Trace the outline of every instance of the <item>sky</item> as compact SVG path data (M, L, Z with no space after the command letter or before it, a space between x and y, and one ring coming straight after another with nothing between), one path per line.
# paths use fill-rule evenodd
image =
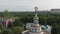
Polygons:
M0 0L0 11L8 10L11 11L33 11L34 9L34 7L38 7L38 10L49 10L54 8L58 8L59 10L60 6L60 0Z

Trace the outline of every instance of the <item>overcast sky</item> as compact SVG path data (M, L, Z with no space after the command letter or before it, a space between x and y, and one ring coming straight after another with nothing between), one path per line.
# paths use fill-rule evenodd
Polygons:
M55 8L60 8L60 0L0 0L0 11L3 10L1 11L5 10L16 11L14 10L19 11L25 11L23 10L27 11L34 10L35 5L36 6L40 9L38 10L43 10L47 9L45 10Z

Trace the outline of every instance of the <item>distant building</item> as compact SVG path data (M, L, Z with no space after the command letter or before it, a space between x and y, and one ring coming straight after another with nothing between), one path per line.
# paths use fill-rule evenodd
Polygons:
M53 13L57 14L60 14L60 9L51 9L51 13L55 14Z
M15 21L11 18L7 19L9 18L0 18L0 22L3 26L7 27L9 23L11 23Z
M51 9L51 11L60 11L60 9Z
M39 24L39 16L38 18L37 13L35 12L35 16L33 22L34 23L28 23L26 24L26 28L27 30L22 32L22 34L51 34L51 27L48 25L43 25ZM37 11L38 8L37 7L33 8L35 9L36 12Z

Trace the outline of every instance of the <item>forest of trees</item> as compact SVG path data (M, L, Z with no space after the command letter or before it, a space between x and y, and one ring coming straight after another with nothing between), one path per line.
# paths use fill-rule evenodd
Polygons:
M6 12L0 12L0 17L7 18L13 18L17 17L19 18L14 20L16 21L12 23L9 23L8 27L4 27L1 23L0 26L0 34L22 34L20 33L26 29L24 28L26 23L28 23L33 22L33 18L35 14L34 12L10 12L4 11ZM37 12L39 19L39 24L43 24L41 25L47 24L51 26L52 26L52 30L51 33L54 34L60 34L60 14L48 12Z

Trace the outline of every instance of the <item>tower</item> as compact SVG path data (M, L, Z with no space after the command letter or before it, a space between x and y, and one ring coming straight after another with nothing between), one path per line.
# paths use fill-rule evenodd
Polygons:
M35 15L33 21L34 22L31 28L31 30L30 34L38 34L42 33L42 29L40 25L39 24L39 17L37 15L37 11L38 7L33 8L35 9Z
M33 18L33 23L27 23L26 26L27 31L22 32L22 34L49 34L51 32L49 27L47 30L46 27L46 26L40 24L39 26L39 16L38 18L37 13L38 7L33 8L35 9L35 16ZM44 30L44 28L45 28L45 29Z
M35 9L35 13L34 22L35 24L39 23L39 19L37 15L37 13L38 7L33 8Z

